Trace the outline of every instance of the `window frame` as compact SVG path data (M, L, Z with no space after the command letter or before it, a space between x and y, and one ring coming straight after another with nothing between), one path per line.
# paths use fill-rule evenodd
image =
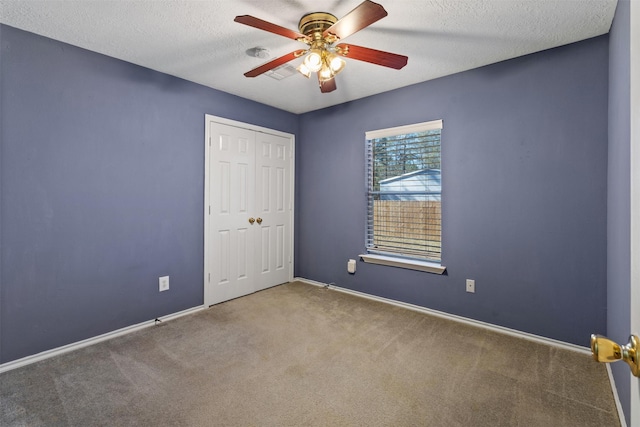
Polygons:
M417 257L412 257L405 254L389 252L370 247L370 211L369 207L370 199L371 184L373 180L373 152L372 141L376 139L387 137L420 132L425 132L430 130L443 129L443 121L442 119L425 122L370 131L365 131L366 178L367 220L365 228L365 243L366 253L360 255L364 262L422 271L438 274L443 274L446 269L442 264L442 236L440 233L440 260ZM439 195L442 201L442 188ZM442 137L440 137L440 148L442 145ZM441 164L442 156L440 151L440 166Z

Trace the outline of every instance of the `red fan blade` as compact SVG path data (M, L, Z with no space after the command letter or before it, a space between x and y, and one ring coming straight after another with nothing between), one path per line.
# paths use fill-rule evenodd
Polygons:
M336 53L348 58L363 61L396 69L402 69L407 63L409 57L401 55L349 44L338 44L336 47Z
M304 54L307 50L298 50L285 55L275 59L269 62L249 71L243 74L247 77L255 77L299 57Z
M336 85L335 78L333 78L329 80L321 81L319 78L319 83L320 89L322 93L328 93L333 91L336 90L337 86Z
M386 10L380 5L368 0L366 0L323 32L323 36L326 37L331 33L341 39L349 36L379 20L387 15Z
M243 15L241 16L236 16L234 21L240 23L285 37L296 40L301 39L299 38L307 39L307 37L300 33L254 17L249 15Z

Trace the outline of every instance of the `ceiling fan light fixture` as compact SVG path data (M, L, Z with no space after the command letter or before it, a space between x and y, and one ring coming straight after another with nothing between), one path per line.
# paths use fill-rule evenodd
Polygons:
M310 78L311 71L303 62L296 68L298 72L307 78Z
M336 75L342 71L345 67L346 63L340 56L332 52L328 52L326 58L326 63L334 75Z
M330 66L324 65L318 73L318 76L320 81L324 81L331 80L335 75L329 67Z
M303 64L312 72L318 72L322 68L323 62L323 51L317 48L314 48L309 51L308 55L304 58Z

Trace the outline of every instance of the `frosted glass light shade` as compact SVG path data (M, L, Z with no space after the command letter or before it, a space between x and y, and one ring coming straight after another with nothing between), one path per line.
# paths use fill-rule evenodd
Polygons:
M311 70L308 69L308 68L303 61L297 68L297 71L307 78L310 78Z
M318 73L319 79L320 81L324 81L332 79L335 75L329 67L325 65L321 69Z
M334 75L338 74L345 67L346 63L343 59L336 54L334 53L329 53L326 58L327 62L327 63L333 74Z
M323 62L322 53L319 49L311 49L309 53L304 60L304 64L311 72L315 72L319 71L322 67Z

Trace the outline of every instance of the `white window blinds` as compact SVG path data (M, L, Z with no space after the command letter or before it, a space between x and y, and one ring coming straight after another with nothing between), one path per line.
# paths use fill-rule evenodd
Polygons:
M441 259L441 141L442 120L367 132L368 194L366 245L369 252L437 261Z

